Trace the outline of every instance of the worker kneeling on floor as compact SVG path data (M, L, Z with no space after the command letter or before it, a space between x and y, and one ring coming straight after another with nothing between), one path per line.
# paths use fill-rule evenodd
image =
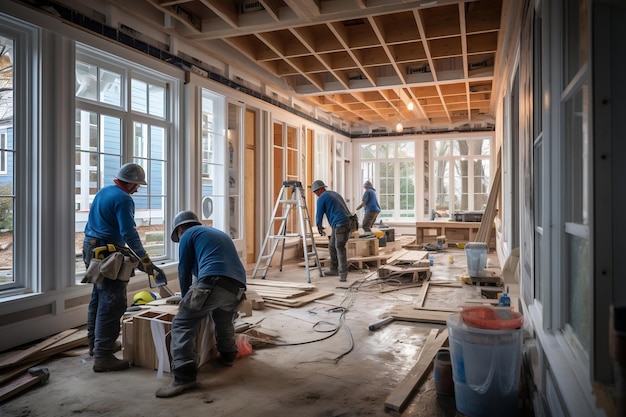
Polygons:
M193 211L182 211L174 217L171 240L179 243L179 258L178 273L182 299L179 305L179 310L172 322L170 349L172 357L171 373L173 378L170 385L158 389L155 393L156 397L172 397L198 387L197 378L198 361L196 343L201 321L210 314L215 325L216 340L221 362L227 366L232 366L238 354L238 350L235 335L234 320L241 302L245 299L246 281L246 271L240 260L234 243L229 235L215 228L203 225ZM197 277L196 282L191 281L193 276Z

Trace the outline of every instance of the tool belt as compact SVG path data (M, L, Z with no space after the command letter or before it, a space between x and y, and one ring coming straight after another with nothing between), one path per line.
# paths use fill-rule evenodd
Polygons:
M240 300L244 297L246 289L245 285L233 279L227 277L217 276L207 276L202 279L203 282L217 286L223 288L237 296L237 299Z
M138 266L139 261L122 248L121 249L112 244L108 244L93 248L92 251L93 256L81 283L92 283L99 284L105 278L113 280L118 280L126 282L134 275L134 269Z

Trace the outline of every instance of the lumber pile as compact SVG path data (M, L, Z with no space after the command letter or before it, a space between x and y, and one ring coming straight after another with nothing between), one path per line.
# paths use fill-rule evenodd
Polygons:
M378 276L383 279L407 277L411 279L411 282L421 282L429 279L431 273L429 264L426 258L429 252L404 249L395 253L386 261L386 265L381 266L378 270Z
M5 401L19 394L34 385L46 383L49 373L47 369L39 366L44 361L54 356L75 348L88 345L86 330L70 329L39 342L27 348L7 352L0 355L0 403Z
M253 292L262 298L264 306L279 308L284 308L299 307L316 300L322 298L332 295L333 292L318 290L313 284L307 283L297 283L276 281L264 279L265 280L249 280L247 283L247 290Z

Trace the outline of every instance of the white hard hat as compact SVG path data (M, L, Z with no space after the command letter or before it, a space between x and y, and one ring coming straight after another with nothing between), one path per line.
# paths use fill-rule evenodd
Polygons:
M116 178L127 183L130 183L143 185L147 185L145 178L145 172L143 168L139 165L134 163L128 163L123 165L117 173Z
M316 180L312 183L311 188L312 192L316 192L318 190L322 188L326 188L326 186L322 180Z

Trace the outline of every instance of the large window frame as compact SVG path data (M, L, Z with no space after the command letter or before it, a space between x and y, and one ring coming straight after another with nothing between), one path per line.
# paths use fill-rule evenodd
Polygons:
M84 270L81 253L82 249L81 239L89 208L95 194L103 187L111 184L121 165L128 162L137 163L145 169L148 186L143 186L132 196L135 203L135 220L143 245L154 260L162 260L172 255L165 227L173 212L172 202L167 199L168 180L172 175L173 167L168 158L173 149L174 103L178 81L166 75L82 44L76 44L76 51L76 144L76 226L77 236L75 249L77 281Z
M358 143L358 149L360 164L359 181L361 185L367 180L371 181L375 188L381 209L378 219L389 222L396 222L415 221L417 206L417 161L416 152L421 149L419 141L410 140L406 141L368 143ZM361 196L357 201L361 202ZM355 202L355 206L359 204Z
M40 226L37 216L39 206L30 201L30 190L37 190L40 182L37 174L39 170L38 162L29 156L28 150L39 149L41 140L37 134L39 123L39 102L37 97L29 92L36 91L41 76L39 67L35 64L41 53L39 39L39 30L30 25L0 16L0 36L12 41L11 50L3 50L11 63L10 90L3 92L5 108L0 116L0 127L6 140L2 148L2 156L4 164L3 181L8 184L8 188L2 192L1 203L4 219L1 233L8 236L3 243L4 260L1 265L0 290L4 296L25 291L38 292L42 286L39 277L40 262L37 236Z
M475 137L459 137L431 140L431 159L430 175L432 179L432 192L431 201L435 202L431 209L435 209L435 217L451 218L455 212L474 211L484 211L489 195L491 182L491 159L493 143L491 136Z

